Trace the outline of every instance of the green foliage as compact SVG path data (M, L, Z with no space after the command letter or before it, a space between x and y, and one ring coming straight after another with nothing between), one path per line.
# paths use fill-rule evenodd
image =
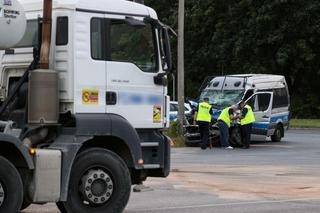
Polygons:
M182 136L178 136L180 137L172 138L172 139L174 142L174 147L186 147L184 139Z
M293 128L320 128L320 119L292 119L290 122L290 127Z
M185 147L185 144L184 137L179 135L179 127L180 125L178 121L176 121L171 123L169 128L165 134L171 138L173 140L175 148L176 147Z
M171 123L169 128L167 132L167 135L172 138L178 137L179 135L179 127L180 125L178 121L173 122Z
M320 69L320 0L272 0L268 1L256 0L188 0L186 4L185 31L185 52L186 96L195 98L199 96L198 89L206 76L242 73L264 73L285 75L289 88L292 100L292 111L294 117L320 117ZM177 13L178 1L168 0L163 1L155 0L146 0L145 3L157 10L160 19L177 30ZM175 40L173 47L175 51Z

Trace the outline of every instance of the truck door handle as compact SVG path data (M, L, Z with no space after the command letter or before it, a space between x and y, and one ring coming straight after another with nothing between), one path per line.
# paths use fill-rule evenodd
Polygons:
M262 118L266 118L266 119L270 117L266 115L265 115L263 116L262 117Z
M116 105L117 101L117 96L116 92L106 92L106 105Z

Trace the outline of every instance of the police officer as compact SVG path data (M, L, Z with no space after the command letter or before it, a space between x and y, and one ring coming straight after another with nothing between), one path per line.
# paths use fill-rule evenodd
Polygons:
M212 116L212 107L209 103L209 99L208 98L204 98L203 102L199 103L197 110L195 113L195 116L194 121L198 123L201 139L201 149L206 149L208 145L209 134L209 130Z
M223 109L219 117L218 118L218 125L220 132L220 142L222 147L228 149L233 149L233 148L229 143L229 129L231 125L231 120L235 119L234 118L234 107L228 107L224 109Z
M239 103L239 109L241 110L240 119L241 128L243 140L243 148L247 149L250 148L250 138L252 127L252 123L255 122L255 117L252 108L242 100Z

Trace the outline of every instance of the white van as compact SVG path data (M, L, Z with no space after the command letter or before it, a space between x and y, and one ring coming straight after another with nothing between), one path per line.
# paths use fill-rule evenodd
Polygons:
M210 78L205 85L201 93L200 98L208 97L211 104L215 110L214 111L213 119L217 119L220 114L222 109L237 103L241 100L245 100L253 109L257 121L253 124L251 140L256 140L265 139L270 136L272 141L279 142L284 135L285 130L288 128L289 122L289 113L290 101L288 87L284 76L277 75L255 74L243 74L241 75L230 75ZM231 133L231 139L234 143L238 143L241 138L236 130Z

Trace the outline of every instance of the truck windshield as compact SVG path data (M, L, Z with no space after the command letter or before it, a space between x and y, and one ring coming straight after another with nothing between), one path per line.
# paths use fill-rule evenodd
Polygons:
M222 90L205 89L201 94L200 98L201 100L204 98L209 98L209 102L214 108L218 109L222 109L226 107L228 107L240 101L243 96L244 92L243 90Z

